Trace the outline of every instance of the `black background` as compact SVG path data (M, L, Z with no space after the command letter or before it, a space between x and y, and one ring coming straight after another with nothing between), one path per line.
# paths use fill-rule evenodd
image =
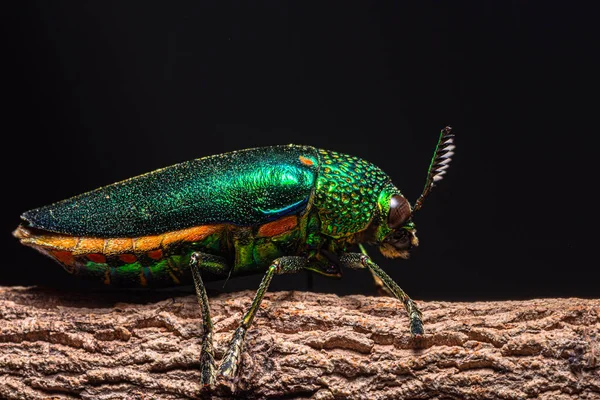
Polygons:
M61 288L85 288L89 285L65 273L56 263L19 244L9 233L18 225L20 212L180 161L242 148L289 143L307 144L360 156L384 169L412 203L419 196L440 128L451 124L457 136L456 156L446 179L434 190L415 220L421 244L410 260L387 260L372 250L372 255L414 299L511 299L556 296L598 297L599 268L582 256L584 232L593 224L583 201L598 179L582 179L594 167L583 151L596 147L595 126L584 121L598 111L590 85L597 71L596 46L590 39L595 28L590 10L569 9L564 2L475 1L471 2L157 2L53 2L18 2L15 9L5 9L3 165L2 254L0 285L45 285ZM350 271L339 281L316 277L314 291L374 294L367 272ZM306 289L306 277L302 275L275 278L274 289ZM229 280L224 290L257 287L260 276Z

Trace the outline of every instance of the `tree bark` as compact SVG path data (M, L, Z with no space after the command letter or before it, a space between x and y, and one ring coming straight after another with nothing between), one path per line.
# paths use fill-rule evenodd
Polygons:
M300 292L275 292L267 294L247 337L235 398L392 399L600 399L600 300L568 299L462 303L454 302L418 302L424 314L426 336L417 339L410 337L406 313L397 300L385 297L345 296ZM183 399L201 397L228 398L223 388L202 392L199 383L199 358L202 332L200 312L195 296L174 292L61 292L44 289L14 287L0 289L0 399ZM247 291L210 297L215 331L216 360L220 359L233 331L250 304L253 293Z

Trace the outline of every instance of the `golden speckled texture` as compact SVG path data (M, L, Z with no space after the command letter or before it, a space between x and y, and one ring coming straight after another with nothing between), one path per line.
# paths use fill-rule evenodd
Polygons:
M314 206L320 210L319 215L324 233L333 237L340 237L352 234L363 230L371 220L376 209L378 197L382 189L390 182L390 178L380 169L374 165L362 159L352 156L326 150L319 150L319 156L321 160L321 169L317 182Z

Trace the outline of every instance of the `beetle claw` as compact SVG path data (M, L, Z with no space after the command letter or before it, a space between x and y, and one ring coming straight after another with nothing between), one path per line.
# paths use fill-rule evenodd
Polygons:
M219 375L216 380L214 385L218 391L224 394L231 394L235 393L237 381L235 378L223 375Z

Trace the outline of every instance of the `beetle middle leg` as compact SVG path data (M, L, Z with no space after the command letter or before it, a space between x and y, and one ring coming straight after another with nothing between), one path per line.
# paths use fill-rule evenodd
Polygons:
M263 278L249 309L242 319L239 326L234 333L219 369L218 374L227 380L232 380L235 378L239 364L244 341L246 333L252 322L259 308L263 298L274 275L278 275L297 272L303 269L307 264L307 259L303 257L293 256L287 256L276 259L272 262Z
M340 264L349 268L358 269L367 268L384 283L388 290L398 299L402 301L410 319L410 331L412 335L423 335L424 331L422 319L422 313L414 302L377 264L372 261L368 255L361 253L345 253L340 258Z
M208 386L214 383L215 367L213 341L213 324L210 315L210 308L206 290L201 277L201 268L206 268L214 271L225 270L227 266L223 258L209 254L195 252L190 256L189 266L191 271L198 300L201 309L203 324L203 332L202 345L200 357L201 363L201 385Z

